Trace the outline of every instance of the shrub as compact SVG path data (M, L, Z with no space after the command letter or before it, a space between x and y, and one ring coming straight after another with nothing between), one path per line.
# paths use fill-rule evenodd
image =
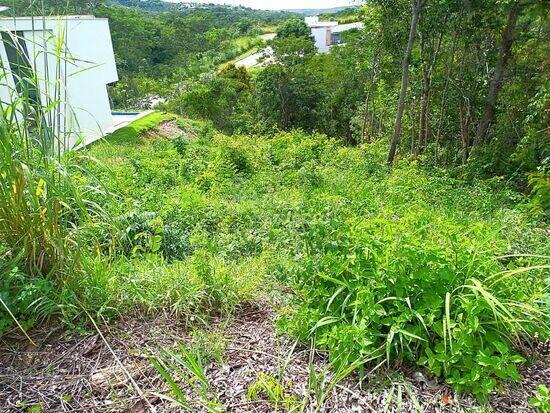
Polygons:
M21 320L23 327L31 325L33 321L33 317L29 316L29 308L32 304L46 295L50 295L54 287L51 282L44 278L34 279L23 271L17 265L20 258L5 246L0 245L0 274L2 274L0 281L0 336L10 329L15 319ZM45 315L47 315L50 309L44 309Z
M550 211L550 172L544 172L542 171L529 174L529 183L531 187L531 194L532 198L530 202L531 207L535 210L540 210L547 215Z
M348 217L349 207L344 206L339 216L328 209L309 221L302 237L305 253L287 277L296 288L295 310L281 318L279 325L305 339L314 334L317 343L330 351L331 357L337 363L350 364L358 360L382 360L388 364L413 363L424 366L435 375L444 377L457 391L470 391L483 400L498 385L500 379L520 380L516 364L525 361L515 350L523 339L537 335L548 335L547 314L539 300L544 294L544 271L549 268L544 264L531 270L518 269L514 259L505 267L496 257L504 253L507 243L499 231L484 223L472 221L470 217L460 217L460 211L438 202L453 202L442 180L428 179L415 168L396 169L385 183L382 205L378 204L379 211ZM466 197L469 189L456 188L459 194Z
M116 219L116 227L120 230L113 241L119 254L132 255L143 253L157 252L160 248L163 232L162 222L155 212L151 212L132 211Z
M184 156L186 152L187 147L189 146L189 142L187 138L184 136L179 136L177 137L176 137L172 140L174 147L178 153L182 156Z

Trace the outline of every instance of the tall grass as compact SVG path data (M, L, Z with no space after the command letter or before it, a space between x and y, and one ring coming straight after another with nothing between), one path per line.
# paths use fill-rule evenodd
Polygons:
M81 174L82 156L74 151L70 144L78 134L78 125L73 120L72 111L65 100L66 68L69 59L65 45L66 34L61 21L57 33L44 35L45 20L37 18L32 36L20 37L19 32L3 34L4 45L11 48L10 67L1 67L0 88L8 92L0 103L0 243L4 253L0 261L10 262L11 271L18 275L11 278L3 275L0 288L7 306L24 315L32 305L40 307L43 316L51 311L44 307L44 297L33 293L34 299L30 303L20 298L40 289L47 280L48 288L54 289L61 285L78 284L82 256L92 249L87 230L93 222L105 217L104 212L91 200L91 196L102 189L78 178ZM3 328L0 316L0 333ZM58 304L50 302L46 307ZM19 312L13 308L19 305ZM24 42L32 47L23 46Z
M3 68L2 87L9 90L10 101L0 103L0 153L2 157L0 191L0 235L13 250L22 251L25 268L32 274L49 274L73 263L76 256L74 245L74 229L79 219L86 215L78 188L68 173L70 157L66 152L65 140L60 135L59 125L53 124L62 116L60 100L52 100L48 93L41 93L40 81L34 70L22 70L23 65L31 63L29 57L21 47L19 35L10 34L10 42L22 64L18 71L15 63L9 68ZM62 79L44 79L49 90L52 84L54 97L61 95ZM57 66L61 61L61 56L56 56ZM50 53L45 50L46 60ZM45 106L40 102L44 99Z

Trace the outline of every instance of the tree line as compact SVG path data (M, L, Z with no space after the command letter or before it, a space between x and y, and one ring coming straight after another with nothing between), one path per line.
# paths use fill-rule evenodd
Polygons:
M216 126L228 132L265 133L271 130L301 129L320 132L340 138L347 144L360 144L379 139L389 139L387 162L391 164L397 156L412 156L427 164L439 166L464 166L468 173L484 176L505 175L525 186L527 173L546 176L549 162L549 87L550 29L547 3L540 1L410 0L370 0L358 11L356 18L365 22L365 30L345 33L345 45L332 48L329 54L316 54L309 32L304 34L299 21L287 21L272 45L277 63L252 71L229 75L227 70L188 84L186 91L173 102L172 109L211 119ZM212 105L217 106L214 116L201 111L201 93L215 96Z
M391 164L396 157L414 157L428 166L460 166L468 175L503 176L525 190L528 181L542 193L543 203L548 204L549 135L550 43L549 5L541 0L369 0L359 9L346 10L326 17L335 20L365 22L365 30L344 33L344 45L332 48L329 54L317 54L309 30L302 20L288 13L258 11L212 5L197 9L169 8L170 12L155 10L163 5L152 0L139 5L146 10L104 2L77 0L67 3L61 0L48 2L48 13L91 13L109 19L121 81L110 90L114 107L133 107L145 96L156 94L168 98L167 110L210 120L218 128L227 133L269 134L275 131L298 129L321 132L354 146L385 138L389 142L387 162ZM232 59L246 49L262 46L257 37L265 26L278 25L277 37L271 42L275 63L247 70L230 66L218 71L221 63ZM13 3L16 14L40 13L22 0Z
M264 44L259 36L267 29L274 27L294 14L286 12L254 10L249 8L207 4L196 7L187 7L158 0L148 0L144 1L124 0L111 1L107 0L53 0L46 2L30 2L26 0L14 0L6 14L10 16L88 14L108 18L120 81L109 88L113 107L119 109L138 108L143 99L155 95L169 97L177 90L182 81L215 69L221 64L252 48Z

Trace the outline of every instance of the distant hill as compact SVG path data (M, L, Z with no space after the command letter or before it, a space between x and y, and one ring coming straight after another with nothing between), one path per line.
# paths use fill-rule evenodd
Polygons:
M357 5L351 5L349 6L335 7L331 8L309 9L285 9L285 11L295 13L306 15L332 14L341 12L345 10L352 9L357 9L361 6Z
M176 3L168 2L161 0L108 0L108 2L128 7L137 8L148 11L155 12L178 11L193 9L211 9L215 8L226 9L233 9L237 8L254 10L247 7L223 5L210 3L197 3L184 1ZM345 10L359 8L358 4L357 5L346 6L329 8L321 8L317 9L313 8L305 9L286 9L278 11L272 10L268 11L275 14L279 13L283 14L288 13L292 13L306 15L331 14L338 13Z
M218 14L232 15L237 19L241 19L247 15L253 18L262 20L266 22L274 21L295 16L302 13L283 10L262 10L241 6L237 6L209 3L179 2L177 3L160 0L106 0L107 3L124 6L124 7L135 8L150 12L174 12L191 13L198 10L204 10L214 14Z
M324 12L319 15L319 19L323 21L336 21L340 24L352 23L362 21L364 17L364 11L362 7L358 7L356 8L348 8L341 10L337 12Z
M117 4L122 6L136 8L141 9L146 11L157 12L173 11L178 9L180 5L176 3L169 3L164 1L158 0L108 0L107 3Z

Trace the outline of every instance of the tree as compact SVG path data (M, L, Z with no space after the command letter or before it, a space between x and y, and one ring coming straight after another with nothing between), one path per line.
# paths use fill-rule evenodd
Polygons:
M421 10L425 5L427 0L412 0L411 3L412 15L408 40L402 63L402 75L401 86L396 117L390 148L387 159L387 163L391 165L393 163L395 156L401 133L403 112L404 112L405 100L409 79L409 68L411 53L414 45L414 41Z
M269 125L273 125L281 129L284 129L289 126L290 118L291 87L288 73L282 65L277 64L268 66L257 75L256 83L257 116L261 122Z
M274 55L277 61L288 66L294 65L302 61L304 57L313 55L316 51L314 43L311 38L303 37L297 37L293 35L287 37L274 39L271 43L274 53Z
M304 20L297 18L287 19L282 25L280 25L277 30L277 38L296 37L311 37L311 30L307 25Z
M18 16L33 15L37 16L44 15L50 15L79 14L90 13L99 7L104 3L104 0L73 0L69 1L65 0L32 1L24 0L13 0L6 3L6 5L11 9L6 13L9 15Z
M504 74L510 56L514 38L514 32L518 18L520 14L522 6L519 2L514 2L510 7L508 14L507 22L504 30L502 34L498 59L495 66L493 77L489 87L484 112L478 127L475 140L477 144L483 143L486 139L490 125L494 121L498 96L500 90L502 86Z

